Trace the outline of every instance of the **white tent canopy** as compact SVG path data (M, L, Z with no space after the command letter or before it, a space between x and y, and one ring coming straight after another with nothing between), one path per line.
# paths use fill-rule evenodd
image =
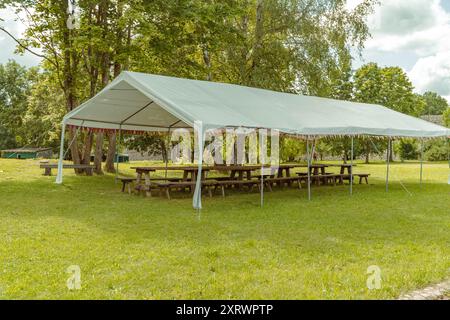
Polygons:
M63 120L63 125L57 183L62 183L62 165L65 125L71 125L88 128L139 131L167 131L179 128L192 128L197 120L202 123L202 129L236 127L275 129L285 133L309 136L348 135L369 135L395 137L415 137L426 138L450 136L450 129L407 115L394 111L383 106L277 92L229 84L185 79L131 72L123 72L97 95L66 115ZM201 208L200 175L199 173L194 197L194 208ZM199 172L201 172L203 141L199 138Z
M124 72L98 94L65 116L64 120L65 124L94 128L152 131L163 131L173 128L192 127L195 121L201 121L205 127L247 127L277 129L285 133L308 135L368 135L426 137L450 136L450 130L432 123L394 111L382 106L277 92L229 84L185 79L131 72Z

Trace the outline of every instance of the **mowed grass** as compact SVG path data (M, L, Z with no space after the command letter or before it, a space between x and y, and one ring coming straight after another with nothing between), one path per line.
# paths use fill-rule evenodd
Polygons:
M441 281L450 275L450 187L447 183L449 169L446 163L424 165L424 185L419 185L419 164L392 164L390 191L386 194L384 180L385 164L363 165L359 163L356 172L371 172L370 185L355 185L353 197L349 195L348 185L333 187L314 187L312 201L307 201L307 191L294 188L265 193L265 206L261 209L259 194L244 192L230 194L224 200L218 195L212 199L203 197L203 209L200 214L192 209L192 201L189 195L181 195L170 201L159 197L147 198L122 194L112 175L88 177L74 175L72 170L65 170L64 185L54 184L54 177L43 177L37 160L12 160L0 159L0 298L5 299L38 298L43 299L254 299L396 299L401 293ZM65 271L71 264L81 267L82 290L68 290L66 282L70 275ZM381 290L367 289L367 268L373 264L381 269ZM123 174L133 174L128 165L121 165ZM409 192L404 191L400 180Z

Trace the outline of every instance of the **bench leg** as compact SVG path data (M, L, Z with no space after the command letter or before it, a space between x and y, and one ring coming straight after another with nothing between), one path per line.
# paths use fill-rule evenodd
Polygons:
M51 168L45 168L44 171L44 176L51 176L52 175L51 172Z
M211 186L208 186L207 188L209 197L212 198L213 195L212 194Z
M122 185L121 192L124 192L125 191L125 187L127 183L126 182L122 182Z
M365 179L367 185L368 183L368 177L366 175Z
M363 178L361 175L359 178L359 184L362 184L362 180Z
M161 191L164 192L168 200L171 200L170 193L170 188L168 187L164 187L166 188L162 188Z
M225 198L225 186L222 185L221 187L222 197Z

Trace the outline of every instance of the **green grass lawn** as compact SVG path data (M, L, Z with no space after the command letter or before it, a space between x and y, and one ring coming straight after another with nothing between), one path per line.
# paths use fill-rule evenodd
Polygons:
M441 281L450 275L450 187L447 183L449 169L446 163L425 165L423 186L418 185L419 165L415 163L392 164L390 192L386 194L384 180L385 168L383 164L364 165L359 163L356 172L371 172L370 185L355 185L353 197L349 195L348 185L333 187L314 187L312 201L307 202L307 191L294 188L265 194L266 204L260 209L259 194L245 192L229 194L224 200L218 195L212 199L204 197L201 215L192 209L192 200L188 195L169 200L160 197L147 198L122 194L112 175L88 177L74 175L72 170L65 170L64 185L56 185L53 177L43 177L36 160L2 160L0 167L0 299L36 298L41 299L217 299L389 299L398 297L401 293ZM71 264L81 267L82 290L69 291L66 285L67 269ZM378 290L367 290L367 268L374 264L381 268L382 288ZM123 173L133 174L128 165L122 165ZM400 179L411 194L402 189Z

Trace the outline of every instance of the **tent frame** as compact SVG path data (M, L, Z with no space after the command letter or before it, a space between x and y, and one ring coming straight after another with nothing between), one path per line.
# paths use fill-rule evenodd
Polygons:
M386 192L389 188L389 163L392 145L391 138L399 136L430 138L450 135L450 130L418 119L414 120L410 117L378 105L370 105L323 98L301 96L253 88L210 82L206 82L130 72L123 72L93 98L66 114L62 123L60 153L56 183L61 184L63 180L63 168L65 133L67 125L82 127L90 127L108 130L119 130L119 135L124 131L164 131L170 134L171 128L181 122L187 126L175 128L195 129L202 118L206 121L200 126L198 145L198 173L193 202L196 209L201 209L201 178L203 158L204 134L206 129L212 128L243 127L247 128L276 130L289 135L297 134L307 136L308 176L308 199L311 199L311 167L315 144L310 149L310 138L325 136L352 136L352 151L350 183L350 194L353 194L353 139L357 136L388 136L389 142L386 175ZM121 119L123 112L119 111L109 118L103 117L104 107L108 105L108 99L118 99L110 92L123 90L139 92L138 96L131 95L124 98L123 106L133 108L133 112ZM148 124L145 120L142 124L126 122L155 104L163 113L160 118L147 116L155 125ZM324 115L312 109L316 104L325 108L322 113L327 111L349 112L349 119L344 123L336 117L324 124L318 115ZM368 108L368 113L372 112L379 117L366 122L359 111L353 111L361 107ZM255 111L264 110L260 113L242 113L242 103L237 100L246 101L251 111L254 105L259 107ZM304 107L304 111L312 115L310 123L304 121L303 113L299 113L297 107L300 103ZM288 115L276 121L269 116L279 109ZM236 99L236 103L222 103L223 97ZM392 117L392 121L385 122L380 118L385 115ZM264 182L262 179L261 205L263 203L263 192ZM211 107L217 104L224 107L216 110ZM109 104L116 107L112 112L123 104ZM144 106L138 106L143 101L148 101ZM201 115L207 111L209 112L209 117ZM123 83L129 88L119 87ZM263 124L259 128L253 124ZM423 168L421 163L421 182ZM205 109L197 109L203 105ZM87 112L82 112L87 108Z

